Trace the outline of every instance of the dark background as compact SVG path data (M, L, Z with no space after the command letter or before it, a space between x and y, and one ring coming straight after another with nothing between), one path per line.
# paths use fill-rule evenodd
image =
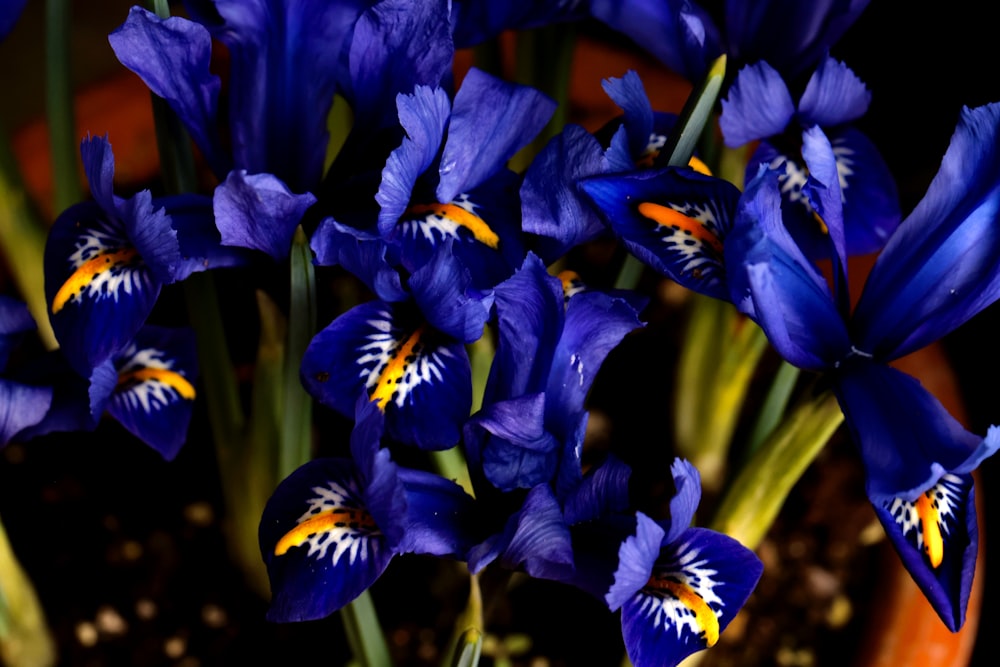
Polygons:
M226 663L238 664L251 658L277 665L311 656L310 646L329 645L329 664L339 664L346 646L336 620L289 627L252 622L263 614L264 604L251 595L232 597L241 580L224 559L217 529L219 499L211 492L215 464L209 446L188 446L171 466L112 428L68 438L52 438L4 452L0 465L0 512L14 543L33 576L61 639L75 646L80 621L96 622L99 615L112 608L144 639L128 646L114 634L102 637L99 651L80 649L64 658L67 664L166 664L163 639L180 638L184 650L171 663L184 664L185 656L227 655ZM852 67L873 92L873 103L860 125L880 149L898 181L904 213L916 204L936 170L962 108L1000 100L1000 53L988 2L902 3L874 0L832 53ZM1000 420L1000 391L995 380L1000 374L1000 306L992 306L943 341L959 376L971 430L981 433ZM14 130L43 112L44 92L38 64L42 56L42 0L30 0L25 16L0 51L0 121ZM82 87L120 68L107 47L106 34L124 20L131 2L74 2L74 80ZM973 664L984 664L1000 648L994 628L1000 619L1000 549L988 548L983 611ZM1000 530L1000 460L988 460L981 466L979 492L985 498L989 547ZM144 620L135 600L159 600L154 620ZM178 560L178 554L194 552L203 558ZM399 639L419 645L419 636ZM142 557L133 558L137 544Z

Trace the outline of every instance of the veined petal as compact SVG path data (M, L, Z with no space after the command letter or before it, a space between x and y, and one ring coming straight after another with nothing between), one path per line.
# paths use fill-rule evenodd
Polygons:
M954 632L963 626L974 573L978 547L978 532L972 476L947 473L915 499L873 497L872 502L877 515L907 569L947 627Z
M546 124L556 108L555 101L531 87L505 81L472 67L463 80L455 96L450 123L438 171L440 178L436 192L438 201L450 201L459 195L480 185L494 173L500 170L517 151L533 139Z
M719 122L727 147L737 147L751 141L781 134L795 115L795 107L790 93L780 74L764 61L741 69L729 90L728 97L722 100L722 112Z
M22 432L42 421L48 412L53 400L53 387L27 385L0 378L0 447L6 446Z
M550 430L559 438L568 438L577 417L584 409L584 404L593 382L606 358L628 333L643 326L635 309L625 301L601 292L587 290L571 296L568 301L562 334L553 354L546 391L547 400L546 415Z
M581 196L577 189L577 182L580 178L597 174L603 170L602 148L595 137L578 125L567 124L558 135L549 141L527 169L520 191L523 231L542 236L539 252L546 261L555 261L575 246L597 238L608 231L600 218Z
M442 247L430 262L413 272L408 283L417 304L431 326L464 343L471 343L479 339L489 318L493 299L492 294L480 294L471 288L469 274L462 264L455 261L451 254L451 241L446 246Z
M45 251L46 296L50 311L52 325L67 360L83 377L89 377L93 368L106 361L131 341L151 311L162 286L136 250L119 222L109 219L95 202L86 202L69 208L56 219L49 233Z
M852 347L846 326L823 277L797 246L783 223L777 174L763 169L761 174L750 183L740 202L736 223L726 242L725 255L732 300L740 310L753 318L765 331L769 340L786 360L803 369L824 370L846 356Z
M197 352L193 330L147 326L138 332L134 342L117 355L115 361L117 384L107 404L107 411L130 432L160 453L167 460L173 459L186 439L196 393L194 383L197 376Z
M173 280L183 280L193 273L217 268L246 265L252 260L252 252L246 249L223 246L220 233L216 225L211 197L194 194L183 194L156 199L158 203L170 218L171 225L176 232L181 258L173 267Z
M1000 297L1000 154L1000 102L964 111L939 169L923 199L892 236L871 271L854 315L859 347L881 358L896 358L921 347L949 333Z
M399 261L390 261L390 253L395 247L377 236L340 223L332 218L324 218L311 238L310 243L317 266L341 266L358 278L379 298L389 302L402 301L410 296L403 286L401 277L396 267Z
M633 70L629 70L623 77L606 79L602 81L602 86L607 95L624 111L624 119L622 124L626 131L628 141L629 155L642 155L646 148L653 129L653 111L644 87L638 74Z
M327 616L353 600L380 576L394 554L367 506L364 487L352 462L347 459L318 459L305 464L280 483L264 509L259 534L261 551L271 580L272 600L267 616L269 620L280 622L318 619Z
M547 384L551 362L558 339L561 335L565 316L563 290L560 280L550 275L536 255L529 253L522 267L510 278L496 287L495 304L498 318L499 338L496 357L491 368L484 400L485 404L512 397L543 391Z
M597 520L604 516L624 512L630 507L628 486L632 468L611 454L601 464L590 470L579 485L564 501L564 514L569 525Z
M481 539L475 512L475 501L457 483L432 473L400 467L397 474L403 487L407 505L407 513L403 528L402 539L397 548L400 553L410 552L465 559L468 550Z
M739 191L727 181L702 175L690 170L669 168L587 178L580 181L580 187L589 196L616 234L621 237L634 255L663 275L694 291L722 299L728 299L729 291L723 257L725 239L732 227Z
M152 92L165 99L183 122L217 174L221 175L229 169L230 159L221 146L218 128L218 100L221 87L221 80L209 71L211 55L211 37L208 31L199 24L180 17L160 18L151 12L137 6L132 8L125 23L109 35L109 41L116 56L123 65L139 75Z
M348 54L349 81L344 82L344 93L352 105L356 122L364 135L396 124L396 109L392 105L398 93L409 93L418 85L436 87L444 85L446 76L450 76L454 50L449 17L449 1L441 0L414 3L410 0L381 0L361 14L354 27Z
M362 10L372 3L367 0L302 0L292 3L267 0L217 0L212 4L224 22L212 32L227 47L229 55L229 123L232 139L234 166L252 173L272 173L296 192L311 190L320 183L329 136L326 121L335 93L345 39Z
M109 215L113 216L117 209L117 200L113 191L113 183L115 167L113 151L106 135L102 137L94 137L89 134L82 139L80 147L81 161L88 181L88 185L92 196L99 206Z
M241 169L230 172L223 183L216 187L213 198L217 226L224 244L260 250L279 261L287 258L295 231L304 213L317 200L311 193L295 194L276 176L266 173L248 174L246 170Z
M458 441L460 424L468 417L471 407L471 378L468 358L463 344L429 327L409 303L396 304L374 301L356 307L341 315L313 338L304 355L301 370L302 381L307 391L322 403L347 415L353 415L358 397L365 393L386 412L386 428L394 439L426 449L440 449L450 447Z
M635 667L672 667L692 653L713 646L748 598L762 573L763 565L753 552L728 536L701 528L691 528L682 535L679 541L663 548L653 567L651 575L643 587L623 604L622 611L622 630L628 655Z
M507 527L514 529L499 561L510 570L522 567L533 577L559 580L574 568L570 533L557 501L548 484L540 484L529 491L520 512L514 516L512 524Z
M849 429L865 463L868 491L871 497L898 497L913 500L947 472L958 474L969 473L1000 447L1000 428L991 426L985 438L966 431L946 409L912 377L886 365L858 360L848 362L837 375L835 390Z
M615 30L625 35L670 68L690 81L698 81L703 77L710 62L724 51L718 29L708 13L695 3L677 0L641 0L623 3L619 0L591 0L591 12L593 16Z
M472 457L477 461L481 460L483 473L493 486L501 491L509 491L519 488L528 488L550 482L555 474L560 453L560 442L546 430L544 421L546 397L544 393L521 395L510 399L487 404L470 419L466 428L479 428L491 435L483 440L482 451Z
M728 0L725 4L725 26L731 56L741 62L767 61L784 74L793 75L809 70L853 24L868 4L869 0L821 0L816 2L802 3L795 0Z
M399 147L392 151L382 172L382 180L375 198L381 208L378 214L378 228L383 237L391 234L409 206L419 177L432 165L438 154L450 114L450 102L444 89L417 86L411 95L399 94L396 99L400 123L406 132L406 136Z
M818 125L825 128L849 122L863 116L867 111L871 98L871 94L860 79L843 63L827 56L811 77L799 102L798 115L802 126Z
M652 519L638 511L634 533L625 539L619 547L618 564L613 583L604 599L611 611L616 611L630 600L645 586L652 576L654 564L659 554L665 531Z
M671 465L671 472L675 490L675 494L670 503L670 520L668 532L664 537L664 543L669 544L675 541L691 526L697 507L700 502L701 494L700 474L693 464L684 459L676 458Z

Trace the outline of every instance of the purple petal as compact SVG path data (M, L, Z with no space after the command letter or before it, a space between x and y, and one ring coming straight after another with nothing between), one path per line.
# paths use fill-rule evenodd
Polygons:
M849 122L863 116L867 110L871 99L871 93L866 89L865 85L845 64L827 57L811 77L799 102L798 117L803 126L816 125L828 127Z
M795 115L795 106L785 83L778 72L764 61L743 68L730 88L727 98L722 101L722 112L719 122L727 147L737 147L754 140L770 137L781 134Z

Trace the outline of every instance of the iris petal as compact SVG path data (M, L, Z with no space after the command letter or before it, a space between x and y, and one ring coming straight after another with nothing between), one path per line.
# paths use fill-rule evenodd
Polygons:
M691 528L682 535L681 539L663 550L653 567L651 576L643 588L626 602L622 609L622 631L629 657L636 667L674 666L690 654L713 645L746 601L762 573L763 566L755 555L732 538L706 529Z
M871 97L863 82L844 64L827 56L811 77L799 102L798 116L803 126L817 125L827 127L846 123L859 118L866 113Z
M876 513L906 567L946 626L954 633L963 626L974 573L978 547L978 532L972 475L956 475L948 473L914 500L899 498L872 500Z
M781 134L795 115L795 106L790 93L780 74L764 61L741 69L729 90L727 98L722 101L722 112L719 123L727 146L737 147L751 141Z

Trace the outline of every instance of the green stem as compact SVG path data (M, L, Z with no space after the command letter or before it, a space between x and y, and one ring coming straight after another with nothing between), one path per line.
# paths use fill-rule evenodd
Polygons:
M283 382L283 410L280 433L279 478L284 479L312 457L312 400L302 385L299 372L302 357L316 330L316 310L315 275L310 248L304 232L300 226L296 231L290 255L290 296L288 338L285 350Z
M702 295L694 295L690 303L690 312L684 340L691 342L681 349L676 385L674 414L675 442L678 455L690 460L701 472L703 488L707 495L715 495L725 483L725 471L730 445L752 377L767 343L766 337L759 327L737 311L730 303Z
M773 523L792 488L816 457L843 421L843 414L833 393L829 390L800 404L756 451L729 486L712 522L710 528L733 537L749 548L756 548Z
M387 643L385 641L369 591L366 590L353 601L342 609L340 613L352 654L361 667L387 667L392 664Z
M69 47L71 12L69 0L46 0L46 103L55 192L54 201L54 210L60 212L82 200L77 158L78 147L75 140L75 130Z
M441 663L442 667L474 667L478 665L481 654L484 634L484 613L482 592L478 574L471 574L469 578L470 586L468 601L465 609L458 619L455 624L453 637L450 643L450 647Z
M43 257L46 240L46 231L26 193L18 166L10 146L7 133L0 127L0 250L4 257L6 267L35 320L40 338L47 349L55 349L58 345L49 322L47 304L44 291Z
M57 652L55 642L48 628L44 613L33 586L14 554L2 522L0 520L0 664L16 667L47 667L56 664Z
M763 441L776 427L780 421L786 409L800 374L801 370L785 361L782 361L763 403L757 414L757 418L747 444L747 455L752 454Z

